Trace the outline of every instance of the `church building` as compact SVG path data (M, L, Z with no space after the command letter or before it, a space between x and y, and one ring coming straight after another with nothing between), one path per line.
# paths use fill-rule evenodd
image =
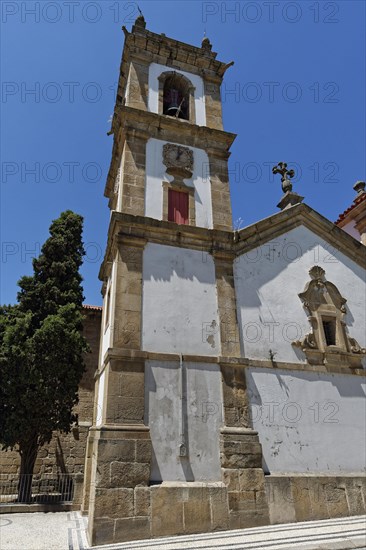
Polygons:
M273 170L283 182L278 213L238 231L233 231L227 159L236 135L223 130L220 87L229 64L218 60L207 37L199 48L147 30L143 16L138 17L130 33L126 29L112 129L114 147L105 191L111 212L107 246L100 272L104 297L99 361L97 370L93 422L88 434L82 510L89 515L89 541L95 545L170 535L188 534L361 514L366 512L365 453L365 264L366 195L363 182L358 182L356 203L334 224L310 208L292 188L292 171L281 161Z

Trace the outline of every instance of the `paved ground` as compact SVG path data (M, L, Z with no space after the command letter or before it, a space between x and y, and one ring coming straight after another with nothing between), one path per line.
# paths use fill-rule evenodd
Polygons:
M37 513L17 513L0 515L0 550L83 550L88 547L85 530L86 524L86 518L82 517L78 512L73 512Z
M366 515L348 518L280 525L218 533L159 539L96 547L92 550L201 550L261 550L347 550L356 548L366 550ZM84 550L88 548L85 531L86 519L77 512L59 512L57 513L36 513L0 515L0 550Z

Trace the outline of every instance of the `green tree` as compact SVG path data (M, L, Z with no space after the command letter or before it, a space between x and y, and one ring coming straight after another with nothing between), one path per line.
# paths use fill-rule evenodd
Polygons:
M33 260L33 276L24 276L19 280L18 304L14 306L4 306L0 308L0 443L4 449L15 449L19 452L21 461L18 501L30 502L33 470L38 451L43 445L50 442L54 430L69 433L78 416L72 411L78 400L78 386L85 369L83 355L89 348L82 334L82 315L81 311L83 299L82 278L79 271L84 253L82 238L83 217L66 210L50 226L50 236L43 246L39 257Z

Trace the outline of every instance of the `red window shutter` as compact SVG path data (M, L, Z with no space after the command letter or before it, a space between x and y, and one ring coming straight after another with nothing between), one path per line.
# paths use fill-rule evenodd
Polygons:
M181 192L170 189L168 191L168 221L172 221L179 224L188 224L188 207L189 203L188 198L188 193Z

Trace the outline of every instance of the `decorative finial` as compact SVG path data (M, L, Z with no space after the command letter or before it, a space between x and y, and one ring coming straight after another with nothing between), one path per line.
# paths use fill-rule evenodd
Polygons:
M325 273L325 270L321 267L317 265L314 265L309 271L310 277L314 280L322 281L324 277Z
M201 46L203 49L211 51L212 47L212 45L209 39L206 35L206 31L205 31L203 40L202 41Z
M365 193L365 189L366 183L363 181L357 181L353 187L353 189L357 192L357 196L360 196L364 194Z
M289 170L287 170L287 163L283 162L279 162L277 166L272 167L272 172L273 174L277 174L277 173L281 174L282 189L285 193L289 191L291 192L292 190L292 184L289 178L293 178L295 174L294 170L293 169Z
M135 25L145 28L146 26L146 24L145 19L141 10L137 4L137 10L138 8L139 15L136 19L135 21Z

